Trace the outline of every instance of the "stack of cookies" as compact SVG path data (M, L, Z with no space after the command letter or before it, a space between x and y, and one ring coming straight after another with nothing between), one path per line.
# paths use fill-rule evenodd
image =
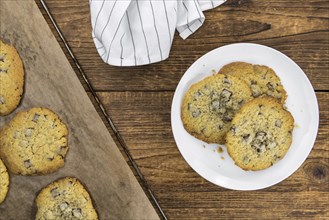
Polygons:
M255 65L243 62L235 62L227 65L220 69L219 73L206 78L190 87L186 93L183 100L181 110L181 116L185 129L192 135L199 139L208 143L212 143L225 144L229 154L238 166L245 170L261 170L269 167L279 160L283 158L292 143L292 132L294 125L294 120L291 114L283 106L287 97L287 94L279 78L273 70L267 66Z
M5 200L9 187L9 172L16 175L43 175L55 172L64 166L66 155L68 151L68 128L56 113L49 109L38 107L19 112L5 125L0 130L0 204ZM38 210L35 219L98 219L97 214L92 204L89 194L77 179L67 177L51 184L41 191L36 200ZM0 39L0 116L6 116L13 112L20 104L24 89L24 71L23 64L19 55L14 47L4 43Z

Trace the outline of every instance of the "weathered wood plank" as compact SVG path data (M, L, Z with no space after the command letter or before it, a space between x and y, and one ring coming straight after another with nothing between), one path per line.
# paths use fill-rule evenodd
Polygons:
M267 45L284 52L298 63L309 77L316 90L329 90L329 22L328 15L329 5L327 0L310 1L288 0L263 1L259 0L229 0L224 5L206 13L206 21L203 27L186 41L181 40L176 34L169 60L160 63L141 67L119 68L104 64L97 54L92 42L88 2L75 0L46 0L54 17L81 64L101 98L128 146L133 156L170 219L252 218L256 217L269 219L278 218L286 219L295 218L312 219L328 218L329 196L328 182L329 176L328 153L329 119L328 92L317 92L320 108L320 124L319 133L314 148L305 163L290 177L281 183L267 189L254 192L240 192L223 189L212 184L203 179L190 168L179 153L172 136L170 124L170 108L173 91L184 72L198 57L219 46L237 42L252 42Z
M306 218L329 217L329 161L329 147L328 143L329 129L329 104L325 101L329 99L329 92L318 92L317 95L320 106L320 125L317 140L308 158L300 168L291 176L282 182L269 188L258 191L247 192L233 191L216 186L203 179L189 167L180 154L172 136L170 120L170 108L173 92L99 92L98 94L112 117L116 126L127 144L133 157L155 193L168 216L173 219L214 218L220 217L225 218L253 218L256 214L260 218ZM274 208L276 212L268 212Z
M217 47L236 42L252 42L267 45L279 50L286 54L296 61L307 74L316 90L329 90L329 54L328 50L329 46L328 39L329 29L328 10L329 6L325 0L313 1L290 1L286 0L276 1L248 0L230 0L220 7L205 13L206 21L203 27L188 39L184 41L176 35L169 60L160 63L141 67L120 68L107 65L100 59L92 42L89 9L88 1L70 0L47 0L48 5L54 17L92 83L97 90L109 90L113 91L128 90L174 90L179 80L188 67L200 56Z

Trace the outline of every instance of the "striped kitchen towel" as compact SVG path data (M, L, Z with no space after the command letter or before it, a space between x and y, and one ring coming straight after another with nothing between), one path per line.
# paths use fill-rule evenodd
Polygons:
M92 36L98 52L104 62L117 66L131 66L144 65L161 61L168 58L174 35L175 29L179 32L181 37L185 39L199 28L203 23L205 19L203 11L214 8L225 2L225 0L90 0L91 17L92 25Z

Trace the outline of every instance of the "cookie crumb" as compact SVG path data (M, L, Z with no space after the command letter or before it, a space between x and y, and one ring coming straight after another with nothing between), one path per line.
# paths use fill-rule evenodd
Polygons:
M215 69L212 69L212 74L215 75L217 73Z
M225 159L222 155L221 158L223 161Z
M295 128L300 128L301 126L300 125L296 123L295 126Z
M223 153L223 148L219 146L217 150L219 154L220 153Z
M206 148L205 144L203 144L203 148Z

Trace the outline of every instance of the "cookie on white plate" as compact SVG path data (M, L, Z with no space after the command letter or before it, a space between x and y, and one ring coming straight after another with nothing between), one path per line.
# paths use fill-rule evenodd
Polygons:
M199 139L209 143L213 143L224 144L226 134L229 129L232 120L235 114L241 107L244 103L252 99L251 91L247 83L233 76L218 74L206 78L201 81L196 83L189 88L184 97L181 109L181 116L183 124L187 132Z
M230 130L227 134L226 139L226 145L228 153L235 162L235 164L245 170L261 170L269 167L284 157L291 146L292 140L292 133L294 126L294 119L290 112L284 109L282 105L276 99L269 97L261 97L252 100L244 105L237 113L233 119Z

